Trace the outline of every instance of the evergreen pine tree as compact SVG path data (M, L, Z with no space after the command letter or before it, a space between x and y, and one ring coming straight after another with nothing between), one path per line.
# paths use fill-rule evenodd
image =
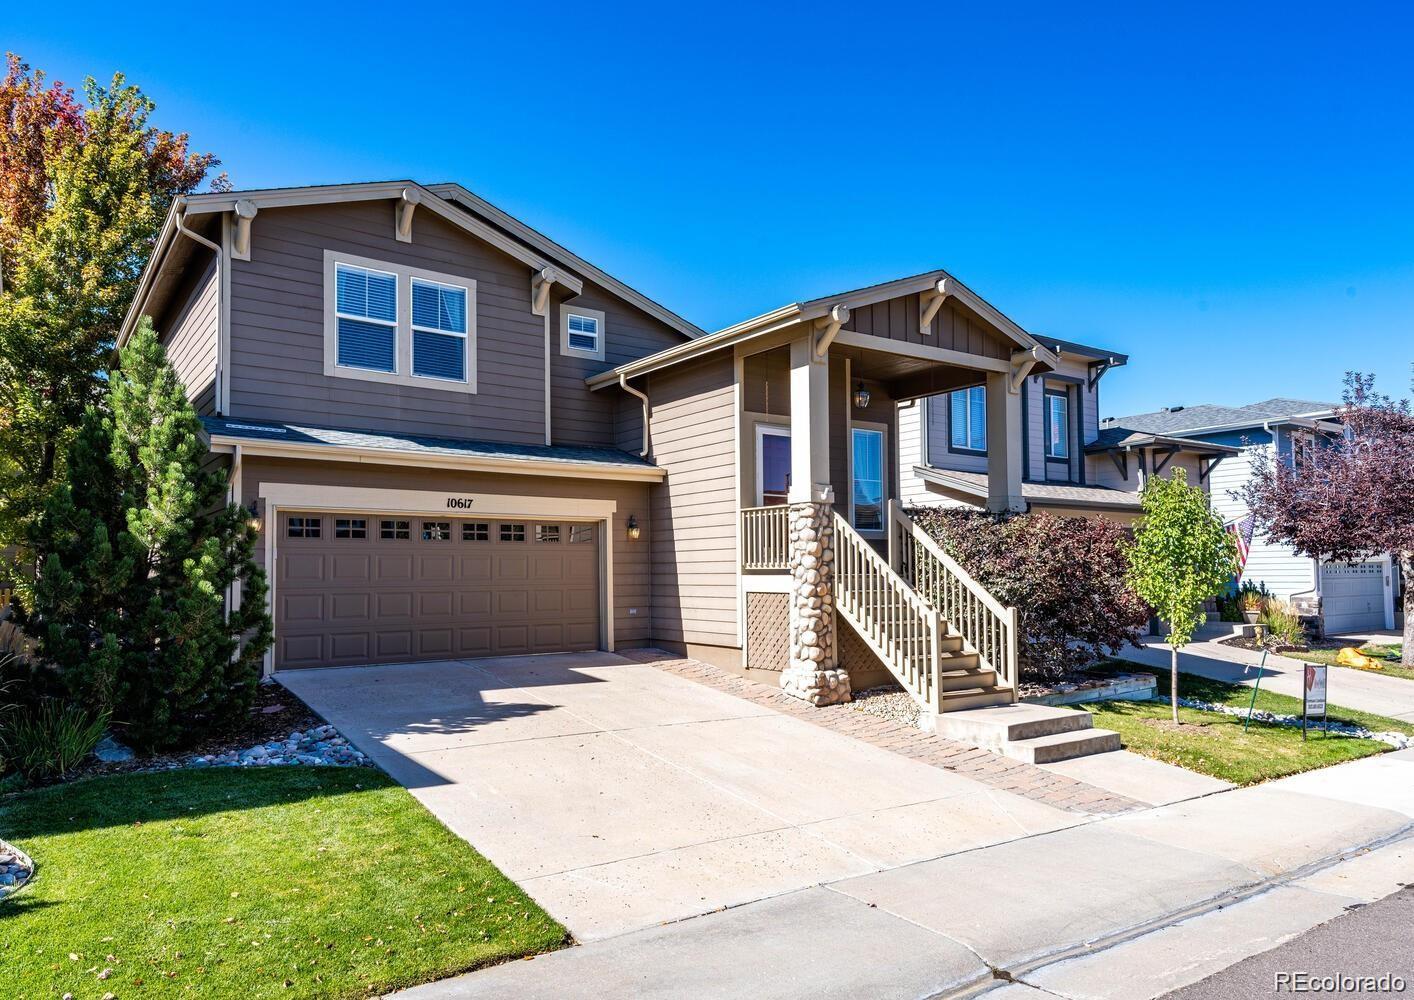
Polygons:
M144 748L166 748L205 728L219 728L242 716L249 706L271 636L264 574L252 561L256 536L239 505L225 503L226 480L219 467L206 469L200 422L150 325L145 319L121 354L120 367L109 375L107 414L90 414L70 452L69 473L46 506L42 571L34 589L34 617L40 639L39 656L59 672L73 695L94 708L109 707L130 742ZM227 594L240 581L240 608L230 609Z

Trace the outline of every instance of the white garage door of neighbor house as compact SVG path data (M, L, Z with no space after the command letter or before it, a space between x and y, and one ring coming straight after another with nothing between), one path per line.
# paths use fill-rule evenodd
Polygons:
M1384 604L1384 570L1381 562L1358 562L1354 563L1326 563L1321 566L1321 585L1325 632L1333 634L1379 629L1385 627Z

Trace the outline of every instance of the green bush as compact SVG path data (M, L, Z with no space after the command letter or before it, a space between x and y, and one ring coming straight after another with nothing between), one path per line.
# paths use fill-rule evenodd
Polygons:
M90 754L107 728L109 717L106 712L93 713L73 704L67 704L55 698L44 698L36 707L13 711L0 727L0 754L7 758L13 768L32 780L44 780L63 777Z

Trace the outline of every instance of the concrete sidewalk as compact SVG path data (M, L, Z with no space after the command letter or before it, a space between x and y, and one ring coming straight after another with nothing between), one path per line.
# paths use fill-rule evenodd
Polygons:
M1414 752L1405 750L1247 789L1230 791L786 893L739 907L614 937L528 961L510 964L406 991L413 1000L485 997L915 997L975 995L991 988L993 1000L1051 996L1141 1000L1195 982L1259 950L1272 947L1362 901L1384 897L1414 876Z
M1329 699L1331 704L1414 723L1414 681L1353 669L1332 667L1328 675ZM1226 682L1250 684L1255 682L1262 654L1222 644L1215 639L1201 637L1179 652L1179 670ZM1298 698L1302 696L1304 661L1278 655L1268 654L1261 683L1262 689ZM1129 646L1120 654L1122 658L1167 671L1170 666L1170 646L1158 640L1150 640L1144 648Z

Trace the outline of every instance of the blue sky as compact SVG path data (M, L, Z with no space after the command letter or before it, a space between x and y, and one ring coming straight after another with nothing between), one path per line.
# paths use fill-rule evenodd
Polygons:
M339 5L336 16L283 5L149 7L114 24L112 7L26 5L0 16L2 44L69 84L122 69L159 103L158 120L220 156L238 188L380 179L457 180L708 330L788 302L943 266L1031 331L1130 353L1130 368L1107 375L1102 403L1107 416L1198 401L1237 404L1276 395L1337 399L1344 370L1375 371L1385 391L1406 394L1414 344L1414 14L1397 6L1113 5L566 5Z

